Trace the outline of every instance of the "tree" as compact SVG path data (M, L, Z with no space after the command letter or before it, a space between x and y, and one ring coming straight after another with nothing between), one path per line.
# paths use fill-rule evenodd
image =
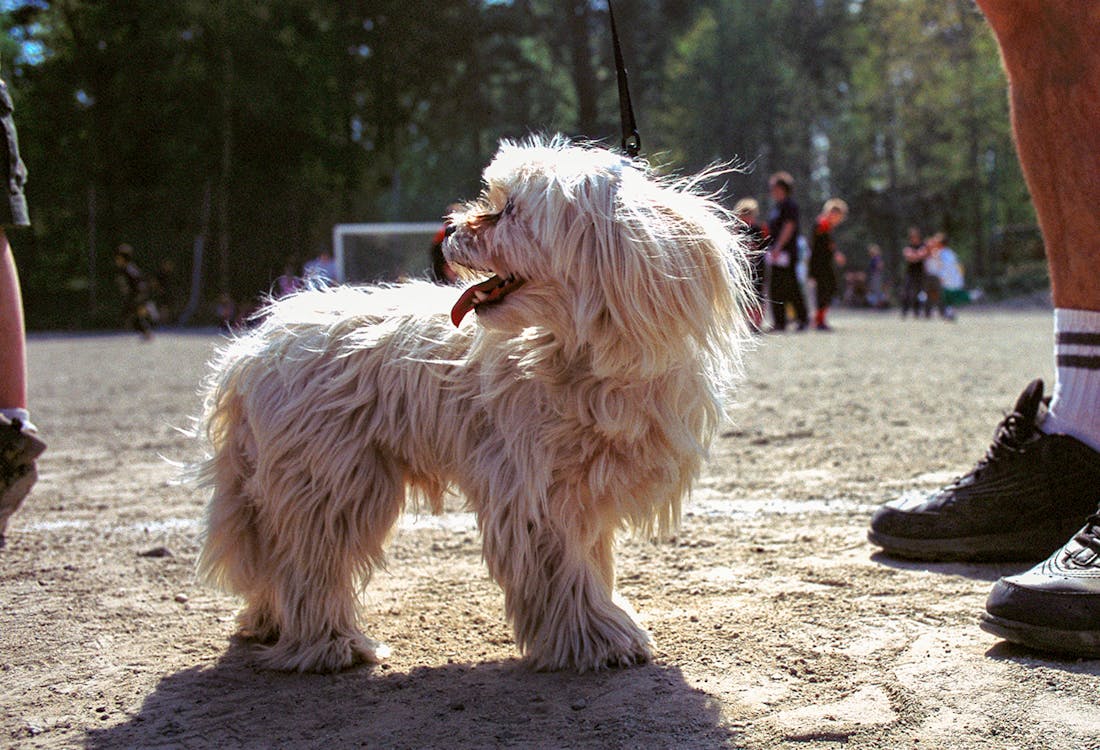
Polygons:
M13 92L29 181L34 232L19 241L31 326L114 323L110 255L117 243L130 242L149 271L167 260L188 276L196 243L206 247L199 318L221 289L243 302L261 294L291 255L301 261L327 246L334 222L440 218L451 202L477 193L479 173L502 139L550 131L619 145L619 110L605 0L178 0L14 0L0 19L9 34L0 39L0 55ZM840 242L860 245L873 240L894 251L908 222L947 229L977 272L996 270L985 239L996 225L1034 224L1008 131L1003 79L993 38L969 2L920 0L616 0L615 7L645 157L678 172L694 171L716 162L733 162L744 169L727 177L729 194L763 196L768 173L780 168L794 173L806 213L832 193L847 198L853 210Z

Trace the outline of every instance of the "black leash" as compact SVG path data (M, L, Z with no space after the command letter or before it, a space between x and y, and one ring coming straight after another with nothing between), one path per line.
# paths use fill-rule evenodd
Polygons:
M611 1L608 0L608 8L612 37L617 77L620 107L622 135L622 148L630 158L637 158L640 152L641 140L637 128L629 93L627 72L624 64Z

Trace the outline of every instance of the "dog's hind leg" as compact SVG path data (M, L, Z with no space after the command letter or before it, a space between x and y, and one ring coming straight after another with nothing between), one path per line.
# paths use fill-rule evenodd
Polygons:
M614 528L586 534L579 528L558 528L528 524L525 534L509 534L502 539L491 523L483 526L485 555L493 576L504 587L506 611L513 624L517 644L534 668L548 670L568 668L584 671L648 662L651 657L650 637L635 621L629 606L614 595L613 546Z
M238 617L243 636L261 641L272 641L278 634L271 607L271 596L266 586L263 572L266 561L257 523L257 504L254 494L254 458L256 454L255 442L249 425L244 419L238 403L228 398L223 404L222 414L230 417L223 421L214 456L199 468L199 483L213 487L212 497L207 507L202 548L198 564L199 574L224 590L243 596L248 606Z
M266 666L282 670L328 672L341 670L361 661L377 663L389 655L388 647L365 636L359 629L358 591L383 559L383 546L404 505L404 480L399 466L380 453L367 451L345 472L328 476L306 475L304 468L287 471L269 486L259 524L269 544L265 576L279 637L273 644L263 647L260 658ZM304 455L291 465L300 468L310 462Z

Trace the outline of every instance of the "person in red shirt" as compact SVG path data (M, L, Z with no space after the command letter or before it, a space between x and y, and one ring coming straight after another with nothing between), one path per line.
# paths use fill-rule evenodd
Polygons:
M847 218L849 208L846 202L838 198L832 198L825 202L821 212L815 220L809 265L809 277L815 281L816 312L814 320L815 328L820 331L827 331L831 330L826 321L827 312L837 293L837 266L844 266L845 260L844 255L837 251L832 231Z

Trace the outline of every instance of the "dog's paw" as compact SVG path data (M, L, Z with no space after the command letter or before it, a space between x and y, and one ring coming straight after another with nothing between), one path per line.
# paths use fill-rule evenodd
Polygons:
M267 668L283 671L331 673L341 671L361 663L377 664L389 657L391 650L386 644L369 638L359 633L344 635L334 635L326 640L308 643L295 642L282 638L273 645L260 648L260 662Z
M277 642L279 635L279 630L276 622L267 609L250 606L240 612L237 618L240 636L246 639L265 644Z
M652 642L648 633L633 622L625 619L613 623L605 621L591 621L582 633L565 633L544 643L542 648L534 648L527 653L527 660L530 666L539 671L574 670L581 673L644 664L652 660Z
M620 668L649 663L652 659L652 641L643 630L644 641L635 643L628 649L610 653L603 666L607 668Z

